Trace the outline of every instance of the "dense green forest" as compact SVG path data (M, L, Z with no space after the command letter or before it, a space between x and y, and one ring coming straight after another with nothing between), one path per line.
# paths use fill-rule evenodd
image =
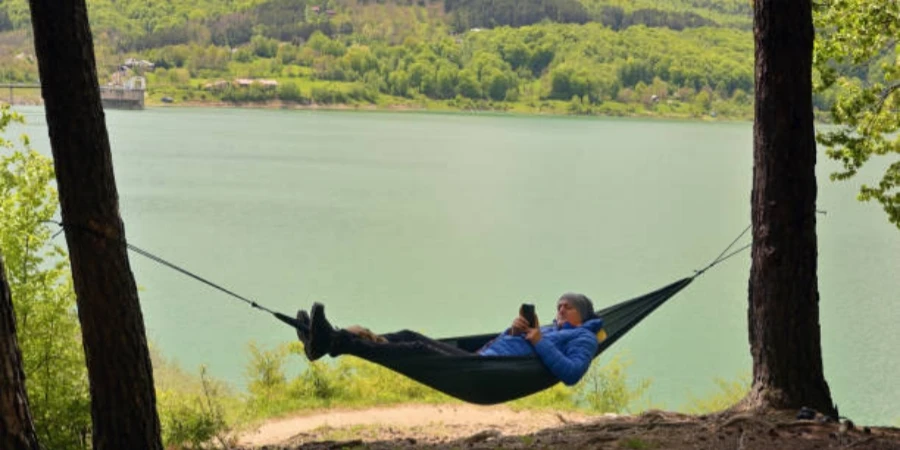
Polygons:
M668 2L608 0L173 0L166 1L88 0L102 82L114 82L137 74L147 78L150 102L168 101L287 105L333 105L491 110L583 114L750 117L753 76L750 4L743 0L676 0ZM18 82L36 81L38 72L31 48L29 19L26 0L8 0L0 4L0 80ZM122 66L130 58L155 64L152 69L147 64Z

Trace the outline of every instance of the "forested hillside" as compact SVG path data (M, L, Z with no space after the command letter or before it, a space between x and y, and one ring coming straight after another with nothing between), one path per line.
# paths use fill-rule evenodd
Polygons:
M743 0L453 0L88 0L101 79L112 82L131 75L146 76L151 101L208 102L372 105L406 107L482 109L596 114L749 117L753 76L750 4ZM38 74L32 51L26 0L4 0L0 6L0 81L35 81ZM153 63L122 68L129 57Z
M591 21L601 23L615 30L637 25L652 27L664 27L676 30L705 26L728 27L750 30L751 26L751 2L740 0L670 0L664 2L653 0L445 0L445 10L452 15L451 22L456 30L461 31L473 27L518 26L534 24L546 20L562 23L576 23L581 24Z

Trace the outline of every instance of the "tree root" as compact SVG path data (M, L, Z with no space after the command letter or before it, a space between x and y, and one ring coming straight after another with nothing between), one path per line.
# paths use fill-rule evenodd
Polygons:
M753 415L743 414L731 417L716 428L721 429L728 428L736 425L748 423L758 425L764 428L768 431L775 430L776 425Z

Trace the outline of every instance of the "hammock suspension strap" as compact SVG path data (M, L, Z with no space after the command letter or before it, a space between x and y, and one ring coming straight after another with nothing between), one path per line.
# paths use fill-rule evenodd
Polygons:
M239 294L163 258L130 243L121 238L111 237L93 229L75 224L45 219L44 223L53 223L61 228L53 235L54 237L66 229L81 232L124 245L128 249L150 260L180 273L236 299L244 302L255 308L271 314L281 321L295 328L303 327L296 319L279 312L270 309L253 300ZM745 245L729 253L732 247L750 230L751 226L748 226L711 262L700 270L694 270L694 275L690 279L698 277L714 266L749 248L751 244Z

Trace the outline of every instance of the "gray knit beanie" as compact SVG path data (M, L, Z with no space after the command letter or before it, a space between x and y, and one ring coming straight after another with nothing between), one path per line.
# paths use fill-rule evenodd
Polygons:
M569 292L564 294L560 297L560 300L567 300L579 313L583 322L586 322L594 317L595 312L592 302L589 298L582 294Z

